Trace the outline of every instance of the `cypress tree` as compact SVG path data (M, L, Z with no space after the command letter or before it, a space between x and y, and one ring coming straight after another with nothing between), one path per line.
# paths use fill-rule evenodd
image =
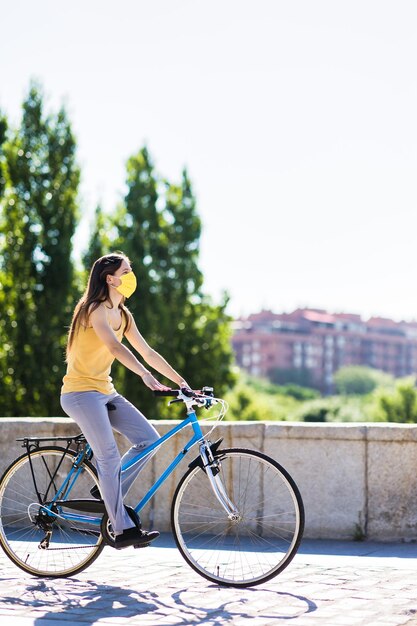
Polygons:
M214 385L219 394L234 382L231 366L233 360L230 342L230 318L226 315L227 296L220 305L214 306L202 292L203 278L198 263L201 222L196 210L196 203L188 173L184 170L180 184L174 184L159 178L146 146L128 160L127 167L127 193L123 205L118 208L113 219L113 230L118 236L101 248L106 252L117 249L128 255L138 279L138 290L127 302L141 333L151 346L160 352L193 386ZM172 411L167 413L165 405L156 406L153 397L137 376L116 363L113 369L117 388L148 415L154 417L157 409L159 416L173 415ZM95 240L99 230L96 226L93 236Z
M72 240L78 217L77 196L80 172L75 159L76 143L64 108L55 115L45 116L43 112L43 95L39 86L32 83L23 107L21 127L14 131L4 145L5 175L5 193L2 204L2 219L1 231L3 235L2 264L5 297L8 304L8 322L7 333L10 347L7 365L7 384L10 394L8 401L10 415L60 415L59 396L61 381L65 368L63 353L65 344L66 326L72 309L74 285L73 266L71 260Z
M82 259L84 267L86 271L85 282L88 275L88 273L96 259L102 256L108 252L110 247L110 241L108 235L108 230L110 227L108 216L104 213L100 204L98 204L95 211L88 248L84 253Z

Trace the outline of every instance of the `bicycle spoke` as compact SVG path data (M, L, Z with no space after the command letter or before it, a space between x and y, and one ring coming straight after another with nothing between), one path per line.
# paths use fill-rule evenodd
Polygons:
M228 515L212 490L208 478L200 468L190 469L181 482L175 494L172 512L172 521L177 544L184 557L195 570L210 580L230 585L249 586L267 580L281 571L292 560L301 539L304 517L301 498L291 477L274 461L259 453L245 450L225 450L219 458L220 470L214 481L219 482L238 513Z
M62 519L38 504L37 492L41 494L45 502L46 493L49 489L49 501L60 489L69 473L74 470L73 465L75 454L58 448L40 449L31 452L32 475L28 455L21 456L5 473L0 483L0 542L7 555L20 567L31 574L65 576L82 570L98 556L104 546L97 526L92 526L87 516L84 522L80 512L80 523ZM73 500L91 498L89 491L91 486L97 482L94 469L85 463L82 471L72 486L70 495ZM48 528L51 532L48 545L40 550L41 543L47 536ZM68 491L68 485L61 495L61 500Z

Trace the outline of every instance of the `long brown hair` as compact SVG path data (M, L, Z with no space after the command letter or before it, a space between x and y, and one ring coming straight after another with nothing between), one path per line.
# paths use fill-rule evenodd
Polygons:
M130 263L129 259L123 254L119 252L103 256L96 260L91 269L86 289L83 295L75 307L71 323L69 330L66 354L67 358L76 333L79 329L80 325L87 326L91 313L103 302L108 302L112 305L109 293L109 288L106 279L107 275L115 273L120 267L124 260ZM125 322L126 331L130 325L130 317L124 304L125 298L123 297L119 306L122 316L122 323Z

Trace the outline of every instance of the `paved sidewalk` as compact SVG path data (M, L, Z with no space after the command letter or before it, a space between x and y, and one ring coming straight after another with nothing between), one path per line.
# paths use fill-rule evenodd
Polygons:
M389 544L304 541L295 559L281 575L266 584L245 590L218 587L195 574L182 559L169 536L164 536L152 547L141 550L127 549L118 553L108 547L91 567L74 578L49 580L30 577L17 568L1 552L0 557L0 620L3 626L53 626L67 622L85 626L95 624L153 626L190 624L248 626L290 625L299 626L417 626L417 544Z

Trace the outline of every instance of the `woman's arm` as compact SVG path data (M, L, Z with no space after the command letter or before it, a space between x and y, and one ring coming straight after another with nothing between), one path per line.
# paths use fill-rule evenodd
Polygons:
M148 344L139 331L133 317L129 311L129 315L131 322L129 329L125 334L125 336L134 349L137 351L148 364L161 374L177 384L180 387L189 386L182 376L171 367L165 359Z
M113 356L129 369L140 376L146 386L153 390L167 390L168 388L157 381L147 369L141 364L127 347L120 343L112 328L109 324L105 310L104 305L101 305L91 313L89 318L94 330L99 338L107 347Z

